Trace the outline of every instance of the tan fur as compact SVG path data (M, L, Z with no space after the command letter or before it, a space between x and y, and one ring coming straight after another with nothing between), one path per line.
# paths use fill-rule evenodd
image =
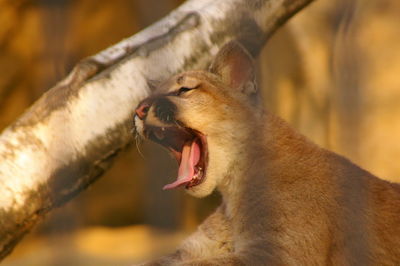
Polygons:
M173 77L160 90L170 92L184 86L199 87L179 97L167 96L178 107L177 118L189 127L200 131L207 136L210 157L205 182L186 192L198 197L204 197L217 188L223 196L223 203L174 254L145 265L400 265L400 189L398 185L381 180L337 154L320 148L292 129L287 123L262 109L254 98L254 87L249 55L238 44L230 43L222 50L211 68L212 73L207 71L191 71ZM238 71L250 72L231 83L232 74ZM150 115L144 123L157 123L151 120Z

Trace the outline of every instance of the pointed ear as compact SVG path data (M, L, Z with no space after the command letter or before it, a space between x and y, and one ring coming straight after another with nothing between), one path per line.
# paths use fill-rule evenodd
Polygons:
M231 41L223 46L216 56L210 67L209 71L221 77L222 81L231 87L235 89L239 89L247 94L256 92L256 87L254 81L255 76L254 71L254 65L253 60L251 56L248 52L242 45L235 41Z

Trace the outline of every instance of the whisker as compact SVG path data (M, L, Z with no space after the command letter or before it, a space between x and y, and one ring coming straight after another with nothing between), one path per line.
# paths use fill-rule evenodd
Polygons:
M175 125L179 128L183 128L182 127L178 122L177 120L174 120Z
M140 143L142 139L141 138L139 135L139 134L136 133L135 136L135 141L136 147L140 156L144 159L145 159L145 158L141 150L140 151L140 146L139 141Z

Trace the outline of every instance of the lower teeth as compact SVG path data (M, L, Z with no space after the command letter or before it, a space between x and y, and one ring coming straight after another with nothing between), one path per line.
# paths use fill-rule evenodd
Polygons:
M202 171L201 167L199 167L198 170L198 172L194 175L193 180L197 180L199 177Z

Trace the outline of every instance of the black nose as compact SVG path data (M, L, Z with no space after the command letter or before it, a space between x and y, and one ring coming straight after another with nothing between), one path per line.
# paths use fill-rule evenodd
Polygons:
M141 103L136 109L135 111L136 115L140 118L139 119L143 120L146 116L150 107L150 105L149 104L144 102L145 103Z
M164 97L160 97L153 103L155 108L155 114L157 118L163 122L168 123L173 123L175 120L175 116L177 107L171 101Z

